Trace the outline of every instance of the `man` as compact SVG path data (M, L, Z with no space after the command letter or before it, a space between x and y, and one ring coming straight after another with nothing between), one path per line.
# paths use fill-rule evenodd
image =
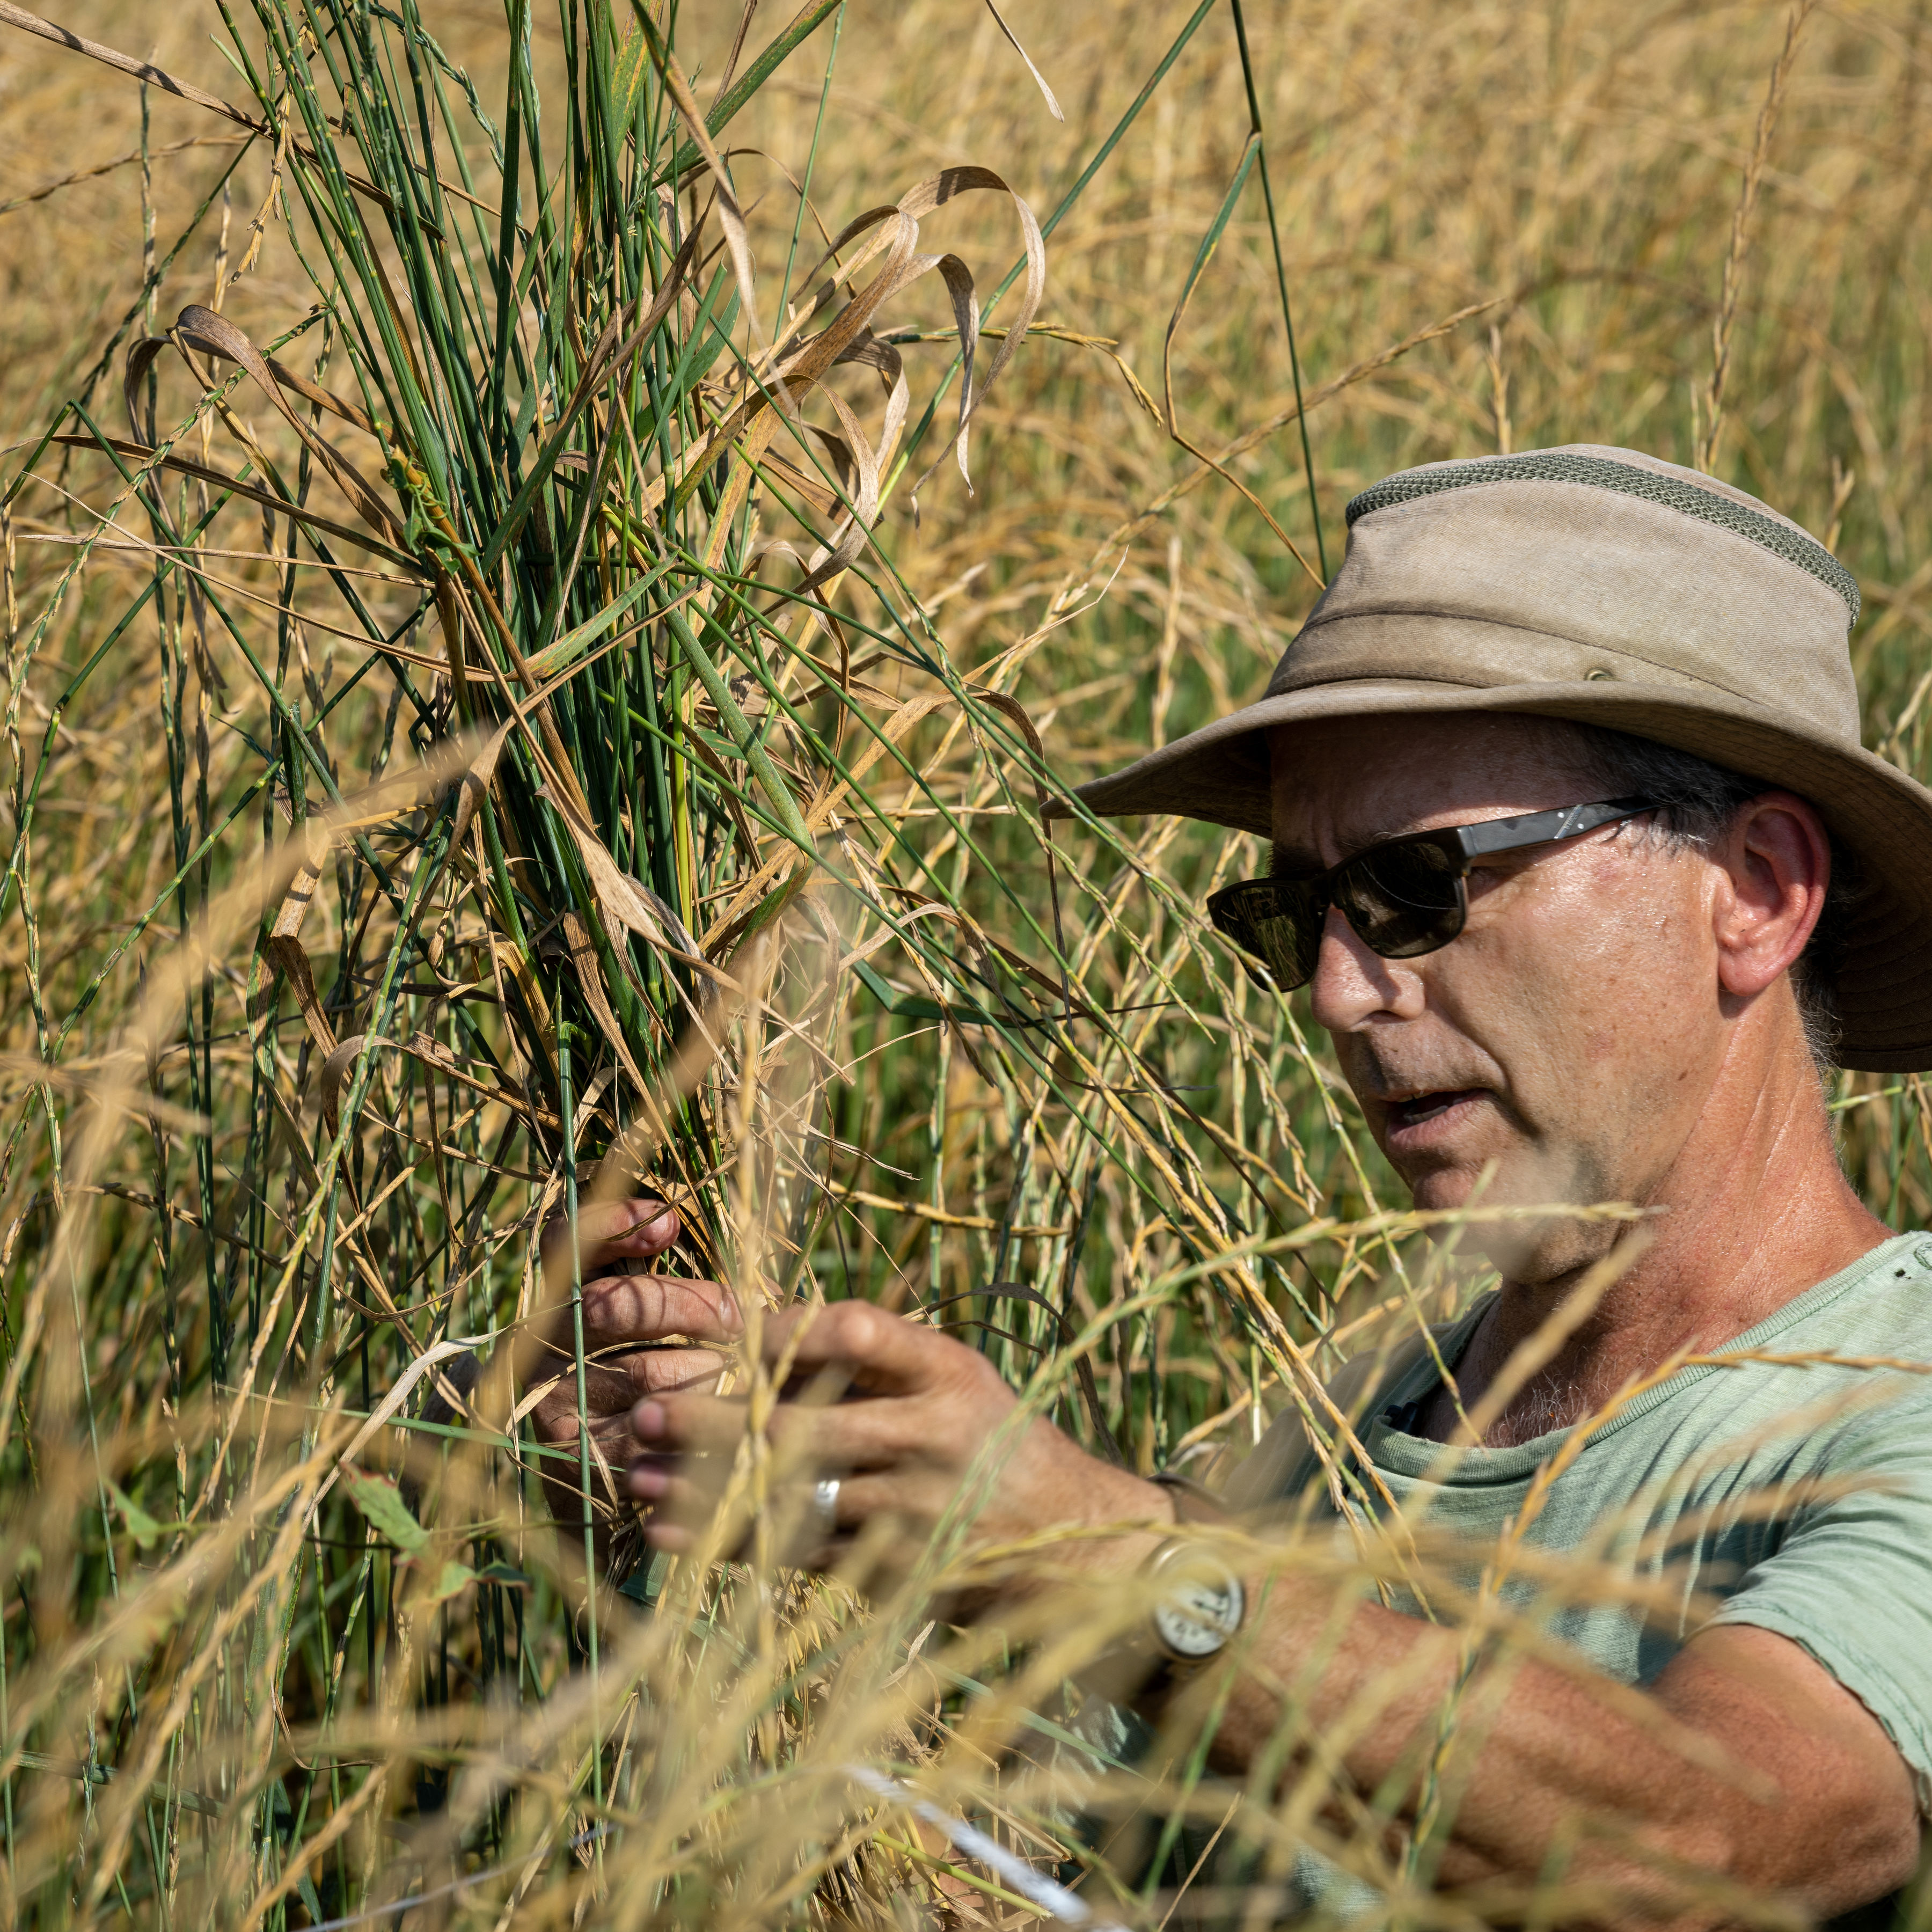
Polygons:
M1932 796L1862 748L1846 639L1858 604L1850 577L1801 529L1732 488L1640 454L1586 446L1403 472L1352 502L1348 557L1257 704L1082 790L1096 813L1171 812L1273 836L1274 874L1216 897L1214 917L1282 991L1303 984L1373 1135L1423 1209L1623 1202L1651 1211L1641 1222L1554 1214L1480 1227L1502 1285L1437 1338L1450 1379L1419 1348L1389 1365L1328 1478L1328 1508L1395 1503L1409 1522L1592 1556L1629 1593L1558 1612L1551 1628L1578 1655L1517 1668L1461 1781L1439 1877L1529 1888L1558 1864L1602 1922L1718 1923L1729 1910L1700 1874L1826 1918L1887 1897L1912 1874L1932 1780L1932 1390L1914 1377L1816 1359L1932 1364L1932 1240L1893 1237L1862 1208L1838 1166L1819 1064L1898 1071L1932 1066ZM1085 1528L1057 1552L1114 1585L1153 1575L1160 1700L1193 1668L1234 1660L1213 1762L1238 1778L1268 1750L1288 1684L1307 1700L1306 1731L1337 1738L1348 1781L1416 1819L1426 1801L1420 1768L1461 1664L1457 1633L1364 1595L1336 1625L1333 1581L1198 1570L1191 1598L1159 1595L1196 1499L1098 1462L1034 1419L988 1477L972 1533L990 1544ZM1016 1400L979 1354L929 1329L852 1303L766 1318L765 1350L849 1376L858 1400L782 1406L770 1428L848 1533L881 1517L918 1529L937 1522ZM592 1402L606 1418L628 1402L639 1454L628 1480L659 1549L689 1548L705 1493L693 1456L728 1449L744 1427L738 1402L651 1380L716 1366L643 1354L608 1372ZM646 1277L603 1281L591 1292L592 1346L620 1348L670 1331L720 1343L739 1331L723 1290ZM1292 1412L1235 1479L1246 1505L1299 1491L1322 1470ZM661 1252L675 1222L648 1204L620 1210L590 1259ZM1346 1903L1347 1880L1310 1861L1298 1875L1310 1902ZM546 1426L574 1440L574 1412L553 1394Z

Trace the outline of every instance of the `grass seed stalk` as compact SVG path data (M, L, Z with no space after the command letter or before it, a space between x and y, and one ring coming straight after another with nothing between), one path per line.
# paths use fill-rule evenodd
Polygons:
M1852 16L1561 6L1420 16L1383 0L1134 10L812 0L786 19L578 0L199 0L158 22L113 0L76 0L51 39L11 4L1 192L7 862L0 880L0 1893L14 1921L278 1928L433 1912L468 1924L702 1924L1156 1922L1199 1906L1265 1922L1301 1850L1336 1858L1407 1923L1466 1924L1284 1704L1279 1796L1118 1756L1074 1684L1141 1604L1065 1594L998 1634L946 1622L964 1559L937 1544L907 1582L803 1579L778 1561L803 1498L782 1460L746 1444L714 1564L646 1561L600 1437L546 1438L511 1369L539 1328L568 1388L590 1383L572 1241L547 1272L537 1232L630 1190L673 1201L686 1228L671 1268L732 1282L751 1306L862 1296L947 1328L1099 1454L1212 1476L1288 1406L1343 1436L1318 1387L1341 1360L1454 1310L1481 1280L1401 1199L1298 1010L1250 986L1198 916L1205 891L1258 865L1252 842L1160 823L1041 829L1041 799L1255 691L1315 594L1346 496L1390 468L1510 443L1624 440L1720 470L1825 532L1862 579L1870 613L1853 640L1872 742L1924 773L1926 450L1924 22L1902 4ZM1631 1589L1607 1564L1515 1552L1520 1591L1472 1587L1462 1553L1424 1526L1268 1556L1346 1593L1408 1588L1465 1632L1463 1682L1434 1729L1430 1791L1454 1792L1514 1659L1546 1654L1551 1607ZM1894 1226L1922 1220L1932 1190L1923 1086L1846 1076L1834 1096L1849 1172ZM1557 1869L1535 1898L1479 1908L1563 1917Z

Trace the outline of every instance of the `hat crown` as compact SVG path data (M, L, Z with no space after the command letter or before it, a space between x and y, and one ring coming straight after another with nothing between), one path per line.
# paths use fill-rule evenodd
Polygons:
M1421 466L1387 478L1351 503L1346 559L1270 680L1270 695L1341 680L1396 678L1485 688L1604 681L1704 688L1772 710L1796 714L1856 745L1860 712L1846 638L1858 606L1855 580L1802 528L1740 490L1642 453L1592 444Z
M1270 830L1276 727L1402 715L1521 714L1606 727L1672 746L1810 800L1864 874L1857 908L1846 922L1836 979L1840 1066L1888 1071L1932 1069L1932 795L1892 764L1864 749L1847 636L1858 600L1850 574L1798 525L1732 486L1635 451L1587 444L1420 466L1384 479L1351 504L1348 551L1258 700L1079 788L1084 802L1103 814L1172 811L1264 836Z

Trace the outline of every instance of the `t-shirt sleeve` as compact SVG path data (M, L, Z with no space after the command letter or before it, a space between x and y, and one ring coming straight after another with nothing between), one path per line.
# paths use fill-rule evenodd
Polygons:
M1866 1706L1886 1730L1912 1772L1922 1813L1932 1818L1932 1395L1922 1383L1862 1418L1837 1442L1816 1476L1835 1492L1801 1504L1788 1522L1775 1552L1750 1568L1708 1624L1745 1624L1772 1630L1798 1644Z

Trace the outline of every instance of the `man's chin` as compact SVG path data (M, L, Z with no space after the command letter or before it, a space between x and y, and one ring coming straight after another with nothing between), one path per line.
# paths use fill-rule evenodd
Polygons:
M1526 1178L1486 1166L1444 1168L1420 1177L1410 1184L1413 1204L1418 1210L1448 1215L1471 1209L1473 1219L1466 1222L1451 1220L1433 1225L1427 1232L1430 1239L1470 1260L1486 1262L1507 1280L1527 1285L1556 1280L1593 1262L1615 1240L1615 1230L1564 1213L1564 1190L1550 1185L1534 1188ZM1558 1211L1506 1220L1490 1219L1484 1209L1552 1208Z
M1574 1176L1548 1171L1549 1164L1520 1144L1510 1148L1470 1147L1434 1150L1433 1156L1404 1162L1391 1152L1391 1161L1408 1186L1414 1206L1419 1210L1451 1216L1466 1209L1478 1217L1464 1225L1450 1221L1431 1228L1432 1239L1450 1241L1469 1256L1486 1255L1508 1274L1552 1240L1562 1246L1566 1221L1559 1215L1502 1221L1490 1217L1493 1210L1515 1208L1559 1207L1574 1198Z
M1390 1162L1408 1187L1415 1209L1431 1213L1452 1213L1466 1208L1493 1206L1503 1200L1528 1199L1513 1187L1506 1191L1510 1165L1493 1152L1478 1150L1437 1152L1427 1156L1404 1157L1397 1150L1385 1149Z
M1485 1186L1483 1172L1449 1169L1431 1173L1410 1184L1412 1203L1418 1211L1453 1216L1468 1208L1480 1216L1484 1208L1498 1206L1493 1182ZM1431 1243L1450 1248L1472 1261L1486 1258L1501 1267L1496 1250L1502 1247L1514 1255L1521 1245L1516 1231L1520 1224L1502 1223L1484 1216L1466 1222L1452 1220L1432 1224L1426 1232Z

